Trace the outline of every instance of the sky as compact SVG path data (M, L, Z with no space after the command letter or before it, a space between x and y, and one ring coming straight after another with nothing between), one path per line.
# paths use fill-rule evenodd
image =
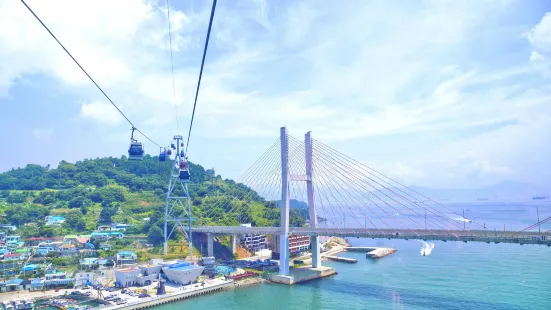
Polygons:
M433 1L320 1L218 0L188 154L189 159L229 178L238 178L278 137L282 125L298 140L311 130L313 137L371 167L408 184L431 187L479 187L506 181L519 181L550 188L551 161L551 2L543 0ZM211 5L210 1L171 1L175 89L173 94L166 2L129 0L59 1L27 0L29 5L135 125L157 143L167 146L175 133L187 136ZM0 155L0 172L31 163L56 166L58 162L127 154L131 128L19 1L0 0L0 140L3 145ZM158 154L160 148L138 135L148 154Z

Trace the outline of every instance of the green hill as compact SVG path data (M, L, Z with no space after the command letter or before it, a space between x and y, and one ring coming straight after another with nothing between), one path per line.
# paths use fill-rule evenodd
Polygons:
M75 163L61 161L56 169L32 164L0 174L0 223L17 225L24 237L64 235L70 233L89 233L99 225L117 222L132 224L127 234L147 235L150 243L157 244L161 242L167 180L173 162L159 162L157 157L146 155L143 161L128 161L126 157L118 158L112 157L82 160ZM266 201L250 188L215 174L214 170L206 170L200 165L189 162L189 166L193 184L189 185L193 216L197 219L195 225L238 225L237 216L227 216L239 210L241 222L249 222L256 226L278 226L280 214L276 201ZM48 215L64 215L66 220L60 227L46 226L44 218ZM300 226L303 221L293 212L293 221ZM175 233L174 238L178 239L181 235Z

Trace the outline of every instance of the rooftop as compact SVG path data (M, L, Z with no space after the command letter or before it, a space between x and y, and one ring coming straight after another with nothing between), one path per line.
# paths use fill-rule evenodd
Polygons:
M119 255L128 256L133 255L137 255L134 252L130 251L122 251L118 252Z
M115 271L122 272L130 272L139 271L139 269L135 268L128 268L124 269L119 269Z

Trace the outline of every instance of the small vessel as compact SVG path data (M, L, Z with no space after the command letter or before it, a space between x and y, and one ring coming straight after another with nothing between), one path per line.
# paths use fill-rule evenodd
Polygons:
M24 303L20 300L15 300L12 302L15 309L17 310L22 309L20 310L24 309Z
M548 198L548 196L535 196L531 198L534 200L543 200Z
M13 310L14 308L14 306L8 301L3 301L2 304L4 310Z
M33 309L33 303L30 301L26 299L24 301L23 299L24 309Z

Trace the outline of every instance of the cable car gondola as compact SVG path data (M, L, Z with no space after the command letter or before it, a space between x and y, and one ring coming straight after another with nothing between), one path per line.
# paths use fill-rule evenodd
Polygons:
M186 164L185 161L180 161L179 166L180 171L179 172L179 179L183 182L185 183L190 182L190 174Z
M128 152L130 161L131 160L143 160L144 149L142 143L137 141L133 137L134 131L137 129L133 127L132 130L131 139L131 143Z
M167 155L166 148L164 149L161 148L159 156L159 161L162 162L166 161Z
M172 150L169 148L167 151L167 155L169 156L172 155Z

